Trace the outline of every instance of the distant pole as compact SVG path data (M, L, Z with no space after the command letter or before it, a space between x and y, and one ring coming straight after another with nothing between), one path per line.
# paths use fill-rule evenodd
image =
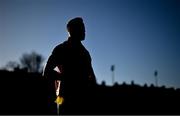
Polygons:
M158 85L158 80L157 75L158 77L158 71L156 69L154 73L155 79L156 88Z
M112 85L114 85L115 80L114 77L115 79L114 75L115 65L113 65L111 66L112 76Z

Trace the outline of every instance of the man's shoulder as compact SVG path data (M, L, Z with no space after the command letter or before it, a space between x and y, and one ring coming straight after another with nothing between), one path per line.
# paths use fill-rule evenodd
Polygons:
M67 41L63 41L65 42L59 44L54 47L53 52L54 53L63 51L67 46Z
M88 54L89 54L89 51L85 48L83 44L81 45L84 52Z

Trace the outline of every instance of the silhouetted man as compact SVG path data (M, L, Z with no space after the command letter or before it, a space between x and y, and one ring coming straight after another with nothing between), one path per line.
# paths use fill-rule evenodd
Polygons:
M47 77L48 81L49 106L53 106L51 110L56 112L55 108L56 106L54 102L56 98L56 94L55 85L56 80L60 80L61 82L60 91L60 95L64 97L64 103L62 106L62 112L69 113L73 113L73 109L79 105L84 102L88 102L87 101L83 101L85 96L88 95L88 88L94 86L92 85L96 85L96 81L95 77L91 63L91 58L89 53L86 49L82 44L81 41L85 40L85 27L83 22L83 18L78 17L69 21L67 25L67 30L69 34L68 40L62 43L55 47L50 57L49 58L44 71L44 76Z

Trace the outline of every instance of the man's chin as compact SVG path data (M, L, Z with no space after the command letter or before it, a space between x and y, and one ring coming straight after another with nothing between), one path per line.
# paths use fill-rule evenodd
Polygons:
M85 40L85 38L81 38L81 41Z

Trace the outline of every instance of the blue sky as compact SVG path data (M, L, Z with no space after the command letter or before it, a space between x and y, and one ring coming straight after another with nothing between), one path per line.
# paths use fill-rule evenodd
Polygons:
M20 57L23 53L30 53L32 50L42 54L47 59L56 45L66 40L68 36L66 29L67 21L74 17L81 16L84 20L86 27L86 39L83 43L90 53L92 58L92 63L98 83L100 83L104 80L110 86L112 83L110 67L113 63L115 66L115 80L120 84L124 82L129 83L133 80L136 84L144 85L144 83L150 84L155 83L154 75L154 70L158 70L158 80L160 86L165 85L168 87L180 87L180 10L180 1L176 0L0 0L0 66L4 66L9 61L18 61Z

